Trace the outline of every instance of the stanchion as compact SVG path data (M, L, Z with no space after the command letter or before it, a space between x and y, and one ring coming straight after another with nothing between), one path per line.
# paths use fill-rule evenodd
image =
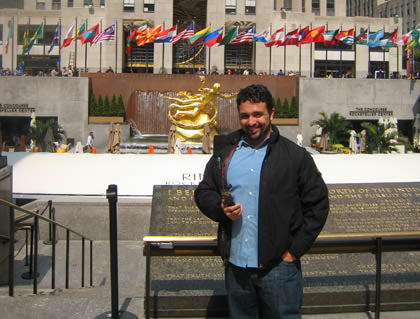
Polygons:
M110 266L111 288L111 311L103 313L96 317L98 319L112 318L113 319L138 319L138 317L131 313L124 311L119 311L118 282L118 255L117 246L118 248L117 237L118 234L117 229L117 185L108 185L108 190L107 188L106 194L109 204L109 215L110 237L109 236L110 244Z
M55 221L55 207L52 207L52 202L50 199L48 202L49 213L49 217L48 218ZM53 226L50 222L49 224L49 237L48 239L43 241L44 244L46 245L50 245L53 243L52 240L52 228ZM57 241L56 242L57 244Z

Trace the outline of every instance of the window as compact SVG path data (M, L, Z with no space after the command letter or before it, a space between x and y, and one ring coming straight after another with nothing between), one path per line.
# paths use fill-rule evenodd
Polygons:
M225 5L225 13L228 14L235 15L236 13L236 0L226 0Z
M334 16L335 14L335 0L327 0L327 16Z
M404 7L405 6L401 5L401 9L400 14L401 12L401 17L404 17Z
M67 6L68 8L72 8L74 5L73 0L68 0L67 2Z
M154 0L144 0L144 4L143 9L144 12L154 12L155 10L155 5Z
M305 7L305 0L302 0L301 2L302 8L302 12L305 12L306 8Z
M100 6L101 8L105 8L105 0L100 0Z
M123 5L123 11L126 12L134 12L135 6L135 1L133 0L124 0Z
M52 0L52 9L55 10L60 10L61 8L61 0Z
M283 9L288 11L292 11L292 1L290 0L284 0L284 4L282 5L284 5Z
M312 0L312 11L315 15L319 16L320 14L320 0Z
M245 0L245 14L255 15L256 13L256 0Z
M4 25L0 24L0 46L3 42L3 26Z
M36 9L43 10L45 10L45 0L36 0Z
M413 15L416 15L417 11L417 5L416 1L413 1Z
M407 3L406 8L407 16L411 15L410 14L410 7L409 3Z
M83 0L83 3L84 7L88 7L93 6L93 1L91 0Z

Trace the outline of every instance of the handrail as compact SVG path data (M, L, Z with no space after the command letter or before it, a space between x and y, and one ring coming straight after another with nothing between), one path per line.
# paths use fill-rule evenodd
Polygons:
M420 232L379 232L377 233L326 234L320 234L307 254L334 253L363 253L370 252L375 254L376 259L376 284L375 307L375 319L380 319L381 292L382 251L420 250ZM152 256L214 256L219 254L217 248L217 237L213 236L144 236L143 239L144 244L143 255L146 256L146 273L145 294L146 298L145 307L146 318L150 318L150 296L151 282L150 277Z
M40 219L65 229L78 236L92 241L92 239L90 239L86 236L76 231L75 231L68 227L56 221L43 216L40 214L23 208L13 203L12 203L0 198L0 204L4 204L6 206L11 207L15 209L30 215L38 217Z
M31 260L28 279L33 277L33 293L37 295L38 275L38 246L39 224L39 219L48 222L52 229L52 231L50 226L50 237L52 235L52 242L51 283L51 289L55 289L55 271L56 241L56 225L66 230L66 256L65 260L66 264L65 284L65 288L69 288L69 279L70 247L69 243L70 239L70 232L82 238L82 255L81 286L84 287L84 282L85 278L84 274L85 258L85 240L90 240L90 264L89 268L90 278L90 286L93 286L93 240L74 230L52 219L45 217L38 213L38 210L32 211L23 208L15 204L0 198L0 204L9 207L10 213L10 231L8 240L9 242L9 277L8 281L9 287L9 296L14 296L14 241L14 234L16 230L16 225L27 219L27 216L21 217L15 219L15 210L20 211L34 218L33 224L30 224L31 234L31 243L33 239L33 248L31 245ZM49 201L47 206L44 210L45 213L46 208L51 208L51 201ZM32 271L32 249L33 253L33 274Z

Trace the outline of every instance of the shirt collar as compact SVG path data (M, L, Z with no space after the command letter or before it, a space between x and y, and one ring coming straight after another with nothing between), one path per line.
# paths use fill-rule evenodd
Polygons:
M260 149L264 147L268 144L269 140L271 137L273 133L273 130L270 135L261 143L257 146L255 147L246 142L246 141L243 136L238 143L238 149L242 148L243 147L249 147L257 149Z

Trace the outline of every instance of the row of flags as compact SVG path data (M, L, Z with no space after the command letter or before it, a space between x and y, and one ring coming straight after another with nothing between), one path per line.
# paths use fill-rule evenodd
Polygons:
M126 54L130 55L132 43L141 46L150 43L170 43L174 44L180 40L188 40L190 44L203 43L210 48L216 44L221 45L230 45L253 42L262 42L267 47L293 45L299 46L303 44L323 42L325 46L336 45L341 42L348 45L361 44L371 47L382 47L383 49L400 46L406 46L406 49L419 46L420 29L413 29L399 38L397 30L393 32L386 32L382 29L372 33L364 29L356 37L353 29L342 31L338 29L326 31L325 25L310 29L310 27L298 28L286 33L285 28L280 28L271 34L270 30L266 29L259 33L254 33L254 26L240 31L238 25L224 33L224 26L212 31L209 26L195 33L194 28L194 21L187 28L177 34L177 25L163 31L161 25L149 27L144 25L132 30L127 37ZM99 23L87 30L85 23L74 32L74 22L69 28L60 46L60 50L70 45L73 41L80 40L82 44L90 43L92 45L104 41L111 41L115 39L115 24L108 27L103 31L99 33ZM42 22L33 35L29 37L29 24L27 23L25 28L22 54L28 53L37 39L43 39L44 29L44 22ZM48 53L52 51L56 42L59 38L60 25L57 23ZM7 55L10 40L13 36L13 24L10 20L8 24L9 30L5 50Z

